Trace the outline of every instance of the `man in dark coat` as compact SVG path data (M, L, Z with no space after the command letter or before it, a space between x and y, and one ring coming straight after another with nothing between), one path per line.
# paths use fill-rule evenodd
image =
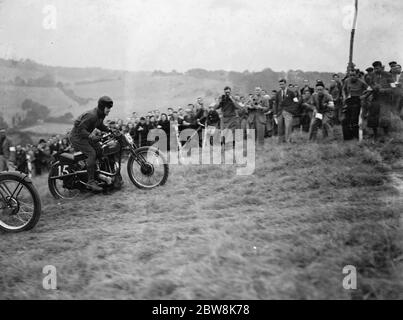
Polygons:
M346 105L344 109L344 118L342 122L343 135L344 140L359 139L359 118L361 110L361 98L364 94L368 88L368 86L365 81L360 79L358 76L357 71L352 70L349 74L349 78L346 79L343 86L343 97Z
M100 139L96 133L95 129L106 132L110 129L104 125L103 121L110 111L113 106L113 102L110 97L104 96L99 99L97 108L82 114L75 120L73 128L71 132L70 140L75 150L79 150L87 156L87 165L88 181L87 183L88 187L94 191L102 191L102 188L97 185L95 181L96 159L97 155L94 146Z
M17 171L22 172L26 174L28 174L28 168L27 155L24 149L19 145L16 148L16 157L15 162Z
M373 129L374 134L374 138L377 138L378 132L378 127L382 127L386 136L389 134L389 129L391 125L391 116L393 108L393 95L394 89L391 84L394 83L392 73L384 71L383 65L380 61L376 61L373 63L374 71L369 79L369 85L373 91L372 97L372 101L370 104L368 115L367 126Z
M286 142L291 142L291 137L293 121L293 117L298 113L298 99L294 91L287 88L287 83L285 79L279 80L280 89L277 93L276 100L274 107L274 118L278 126L279 143Z
M133 130L133 137L136 142L137 143L138 143L140 147L142 146L146 146L147 144L147 138L149 130L147 123L146 125L146 120L143 116L142 118L141 116L140 121Z
M223 116L222 120L223 122L223 130L230 130L233 132L233 136L235 136L235 130L240 128L240 121L238 111L241 107L239 105L232 96L230 87L224 87L224 95L221 96L218 103L214 109L221 109Z
M314 118L311 123L309 140L315 141L317 136L317 132L319 128L322 128L324 138L328 138L331 127L331 121L333 117L334 108L334 104L332 96L328 93L325 90L323 83L319 82L316 85L317 92L312 95L309 104L313 111L313 116Z

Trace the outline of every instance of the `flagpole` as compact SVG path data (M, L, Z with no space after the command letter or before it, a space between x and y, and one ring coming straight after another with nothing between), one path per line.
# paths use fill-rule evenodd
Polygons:
M349 71L354 69L353 61L354 47L355 32L357 27L358 13L358 0L355 0L354 12L354 16L351 34L350 40L349 59L347 74L348 76ZM363 108L361 107L359 118L359 141L363 141Z
M354 45L355 33L357 25L358 15L358 0L355 0L355 8L353 24L351 34L350 41L349 60L348 67L348 71L352 69L353 67L353 61Z

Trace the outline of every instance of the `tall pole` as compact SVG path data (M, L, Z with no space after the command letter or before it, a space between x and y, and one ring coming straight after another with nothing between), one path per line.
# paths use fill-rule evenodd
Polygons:
M358 13L358 0L355 0L355 8L353 24L351 34L350 41L349 60L348 67L348 71L353 68L353 60L354 46L355 30L356 32Z
M355 0L354 16L351 34L350 40L349 59L347 74L349 73L349 71L354 69L353 61L354 45L355 33L357 25L358 13L358 0ZM363 108L361 108L359 118L359 141L361 142L363 139Z

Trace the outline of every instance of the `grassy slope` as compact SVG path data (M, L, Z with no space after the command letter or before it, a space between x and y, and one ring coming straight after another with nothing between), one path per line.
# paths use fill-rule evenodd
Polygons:
M23 113L21 106L22 102L27 98L40 103L49 107L52 116L57 116L62 115L68 112L75 114L79 113L82 109L77 103L66 96L57 88L24 87L18 87L11 85L0 85L1 111L6 120L10 123L12 116L19 112L19 113Z
M51 123L45 122L44 123L33 126L23 129L19 130L22 132L33 132L37 134L47 135L64 134L71 130L73 126L72 124L55 123Z
M247 177L236 176L232 166L173 166L169 181L165 187L150 191L140 191L127 182L124 191L110 196L87 196L75 201L60 203L50 200L44 178L35 180L43 197L44 207L43 217L34 231L17 235L1 234L0 277L0 298L63 298L206 299L293 299L334 298L338 299L401 298L402 285L398 282L394 260L402 252L396 245L399 235L399 214L403 208L398 196L388 177L389 167L382 162L380 152L389 157L396 157L401 145L378 147L358 146L354 143L320 145L304 143L292 146L279 146L269 142L258 155L255 174ZM349 264L355 265L359 271L358 288L353 294L342 289L342 268ZM42 290L42 267L48 264L56 265L58 272L58 291L51 292Z
M72 88L77 95L82 97L95 98L105 95L109 95L115 100L116 110L112 110L111 117L117 117L130 116L133 111L141 112L158 108L164 113L168 107L176 108L179 106L184 107L189 103L195 103L198 96L205 97L207 90L217 95L227 83L209 79L199 79L187 76L172 76L168 77L146 76L139 76L136 74L132 74L123 79L104 82L73 86ZM206 103L214 102L214 97L206 98Z
M100 96L107 95L111 96L114 100L116 108L112 109L111 117L127 118L134 111L144 113L149 110L153 110L158 107L164 113L168 107L176 108L180 106L184 107L189 103L195 103L198 96L205 97L207 92L218 94L217 88L223 88L227 83L206 79L198 79L186 76L166 77L154 77L147 75L132 74L125 79L71 86L67 88L73 89L75 94L81 97L95 99L84 106L80 106L57 88L21 87L5 84L0 85L0 96L1 100L0 111L10 124L12 116L18 112L22 113L21 104L26 99L31 99L49 107L52 116L58 116L70 112L75 116L96 106L96 101ZM214 97L207 97L206 104L214 101Z

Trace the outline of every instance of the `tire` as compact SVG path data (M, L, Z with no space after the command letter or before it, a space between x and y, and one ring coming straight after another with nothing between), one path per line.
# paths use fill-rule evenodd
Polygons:
M58 175L58 171L57 169L60 164L59 162L55 162L51 167L49 171L48 180L48 187L50 192L55 199L59 199L68 200L74 199L80 192L79 190L75 190L75 194L71 196L64 195L59 189L56 184L56 180L50 178L55 175Z
M0 185L4 186L6 181L11 181L16 182L19 189L20 184L25 187L33 203L33 210L31 218L27 222L21 226L17 227L9 225L2 220L2 214L0 217L0 230L10 233L16 233L30 230L35 227L39 220L41 215L41 200L39 195L36 189L30 180L25 175L16 173L0 173ZM22 203L18 199L19 194L15 199L13 196L13 204L18 207L17 213L20 212ZM5 196L3 186L0 190L2 194L0 197L0 202L2 203L2 207L6 205L3 196ZM4 213L4 210L14 210L12 209L3 207L0 212ZM19 190L22 191L23 189Z
M142 189L152 189L165 184L168 178L169 172L169 167L167 163L166 159L161 152L157 149L153 147L145 146L147 147L142 147L135 150L136 155L144 156L151 153L157 155L162 161L161 168L163 171L161 178L156 182L152 184L148 185L140 181L136 176L133 169L134 165L141 167L140 166L135 159L134 155L130 155L127 165L127 170L129 177L131 181L137 188ZM152 176L155 172L155 165L151 167L153 167L153 171ZM148 175L143 175L146 176Z

